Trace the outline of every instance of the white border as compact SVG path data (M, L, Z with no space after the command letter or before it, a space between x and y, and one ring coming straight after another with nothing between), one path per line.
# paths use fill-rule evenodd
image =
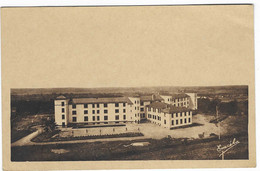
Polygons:
M259 26L260 20L260 0L0 0L0 7L16 7L21 6L25 7L32 6L30 7L37 6L96 6L119 5L179 5L202 4L254 4L254 8L255 16L254 15L255 26L254 30L255 34L255 67L256 101L256 135L259 135L260 125L259 116L257 115L260 111L259 108L260 104L259 101L260 93L259 89L260 83L260 61L259 57L260 45L259 47L260 41L260 24ZM259 157L260 151L259 145L260 140L259 136L256 136L256 140L257 142L256 146L257 152L257 166L259 167L254 168L226 169L222 169L220 170L226 171L243 170L247 170L251 171L260 169L259 163L260 163ZM0 140L2 143L2 116L0 122L0 129L1 133ZM2 169L2 146L1 144L0 153L0 163ZM2 101L1 89L0 91L0 97L1 95L0 104L0 109L2 114ZM203 170L207 170L218 171L219 169L204 169ZM202 169L196 169L192 169L194 171L198 171ZM191 169L180 169L186 171ZM171 170L170 168L166 171Z

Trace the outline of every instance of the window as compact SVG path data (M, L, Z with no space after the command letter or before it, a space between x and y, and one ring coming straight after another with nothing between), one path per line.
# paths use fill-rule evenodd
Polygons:
M92 108L95 108L95 104L92 104Z
M116 115L115 118L115 120L119 120L119 115Z
M170 101L170 99L167 100Z
M65 127L65 122L62 122L62 127Z
M144 108L140 108L140 111L144 111Z
M108 116L104 116L104 120L108 120Z
M99 112L101 111L97 110L97 114L101 113Z
M180 117L182 117L182 111L180 114Z
M85 116L84 119L84 121L88 121L88 116Z
M84 114L88 114L88 110L84 110Z
M75 109L76 108L76 104L72 104L72 108Z
M115 103L115 107L119 107L119 103Z
M166 124L166 120L164 120L164 124Z
M123 119L126 120L126 115L123 115Z
M136 105L136 101L135 99L135 103Z
M189 124L191 122L191 118L189 118L188 120Z
M88 108L88 104L84 104L84 108Z
M73 117L72 120L73 122L77 122L77 117Z
M65 112L65 108L62 108L62 113L64 113Z
M176 117L178 117L178 113L176 113Z
M73 116L74 115L78 113L76 111L72 111Z
M172 119L174 116L174 114L171 114Z
M185 117L184 122L185 124L187 121Z
M108 110L104 110L104 113L107 114L108 112Z
M115 109L115 113L119 113L119 109Z
M145 103L141 102L140 105L143 106L144 104Z
M97 121L101 120L100 119L99 115L98 117L97 115Z
M189 112L185 112L185 116L187 116L187 113Z
M178 125L178 120L176 120L176 125Z
M126 113L126 109L123 109L123 113Z
M62 119L65 119L65 115L62 115Z
M174 120L172 120L172 125L174 125Z
M180 119L180 124L182 124L182 119Z
M123 107L127 106L125 105L127 104L123 103Z
M92 114L95 114L95 110L92 110Z
M95 116L94 117L93 115L92 120L95 121Z
M148 108L148 111L151 111L151 108Z
M107 105L108 104L104 103L104 107L107 107Z
M66 104L63 102L61 102L61 106L64 106Z
M97 108L99 108L99 104L97 104Z

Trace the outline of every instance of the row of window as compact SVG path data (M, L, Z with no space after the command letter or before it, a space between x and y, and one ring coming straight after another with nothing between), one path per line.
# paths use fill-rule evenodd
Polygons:
M188 111L190 112L183 112L177 113L176 112L175 117L178 117L181 116L179 117L186 116L188 115L189 117L192 113L192 111ZM174 114L171 114L171 117L174 118Z
M93 116L92 117L92 121L100 121L100 116L95 116L97 117ZM84 116L84 121L89 121L89 117L88 116ZM77 122L77 117L72 117L72 121L75 122ZM115 118L115 120L119 120L120 116L118 115L116 115ZM108 120L108 116L104 116L104 120L107 121ZM126 120L126 115L123 115L123 120ZM66 119L65 118L65 116L63 115L62 115L62 119ZM64 116L64 118L63 117Z
M177 102L180 101L178 102L183 101L187 101L187 98L175 98L177 99L168 98L168 101L172 101L175 102L173 101Z
M159 116L148 114L148 118L152 118L156 120L156 119L160 121L161 121L161 117Z
M174 120L173 119L171 124L174 125L183 124L184 121L184 124L189 123L191 123L191 118L188 118L188 121L187 118L184 119Z
M100 114L100 110L92 110L92 114ZM72 113L74 115L78 114L77 113L77 111L73 110ZM89 114L88 110L84 110L84 114ZM119 113L119 109L115 109L115 113ZM104 110L104 114L107 114L108 112L108 110ZM123 109L123 113L126 113L126 109Z
M98 104L84 104L84 108L88 108L89 105L92 105L92 108L98 108L103 104L96 103ZM76 104L72 104L72 108L74 109L78 106ZM104 108L108 107L108 105L109 104L105 103L103 105ZM114 103L115 107L119 107L119 103ZM126 103L122 103L123 105L124 108L126 105Z

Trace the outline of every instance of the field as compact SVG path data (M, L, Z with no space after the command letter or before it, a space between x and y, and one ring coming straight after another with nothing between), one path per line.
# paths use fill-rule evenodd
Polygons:
M13 147L12 150L12 161L66 161L99 160L217 160L221 159L217 150L217 145L221 144L226 145L231 141L233 137L223 137L220 141L216 138L212 139L189 142L185 144L181 141L172 139L162 139L158 140L152 139L147 139L132 141L125 141L103 142L102 141L91 143L60 144L39 146L33 146ZM240 143L228 152L225 155L225 159L248 159L248 151L247 136L241 135L236 136ZM149 142L150 145L142 147L128 146L134 142ZM55 153L55 150L59 150L61 153Z

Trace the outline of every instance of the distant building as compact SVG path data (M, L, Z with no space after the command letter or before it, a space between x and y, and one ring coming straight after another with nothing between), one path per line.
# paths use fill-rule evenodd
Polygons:
M191 110L197 109L197 101L195 93L189 93L190 95L186 94L164 95L136 96L138 97L123 97L101 98L74 98L70 99L63 96L58 96L55 101L55 120L56 124L63 127L72 125L76 124L91 125L108 124L110 125L130 122L139 123L147 120L160 125L167 128L170 128L183 125L192 123L192 118L188 116L192 116ZM181 112L185 112L190 115L188 115L184 118L173 125L169 124L174 119L170 117L170 113L174 117L176 122L176 117L182 116ZM151 108L155 109L155 113L149 111ZM155 119L150 117L154 115ZM183 117L187 115L183 113ZM161 120L157 120L159 116ZM175 111L175 113L171 112ZM157 108L155 107L160 106Z

